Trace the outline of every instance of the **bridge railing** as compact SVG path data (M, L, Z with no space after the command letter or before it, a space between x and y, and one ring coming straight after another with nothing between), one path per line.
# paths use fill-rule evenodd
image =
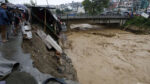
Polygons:
M77 15L73 16L65 15L60 15L62 16L58 16L62 19L94 19L103 18L101 19L110 18L129 18L129 16L117 15L94 15L96 16L88 15Z

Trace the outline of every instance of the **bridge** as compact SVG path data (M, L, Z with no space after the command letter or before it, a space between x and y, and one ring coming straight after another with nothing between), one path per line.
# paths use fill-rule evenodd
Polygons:
M93 16L84 15L80 16L69 16L65 15L67 16L60 16L60 18L62 22L66 22L67 26L67 28L69 28L71 24L80 24L84 23L93 24L116 24L116 23L121 25L125 24L125 23L129 18L129 16L124 16L118 15L110 16L106 15L108 16L104 15L101 15L97 16L99 15Z

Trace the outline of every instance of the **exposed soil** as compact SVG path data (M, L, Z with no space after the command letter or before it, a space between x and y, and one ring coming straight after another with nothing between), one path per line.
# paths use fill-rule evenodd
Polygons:
M56 50L48 50L41 39L40 38L34 31L33 33L33 38L30 40L24 40L22 46L25 52L31 53L33 61L34 61L34 66L42 72L47 74L51 74L51 75L56 77L59 78L65 78L69 80L73 80L77 81L77 77L76 72L73 66L71 60L65 55L67 54L61 54L63 55L59 58L56 56L55 51ZM60 64L58 60L61 60L62 62L62 64Z
M124 30L132 32L138 34L150 34L150 29L149 28L145 28L134 26L128 26L124 28Z
M88 30L84 31L72 32L67 33L67 37L70 48L65 50L67 54L72 60L76 70L77 70L77 73L80 84L150 84L150 35L138 35L128 32L117 29L102 29L100 30Z

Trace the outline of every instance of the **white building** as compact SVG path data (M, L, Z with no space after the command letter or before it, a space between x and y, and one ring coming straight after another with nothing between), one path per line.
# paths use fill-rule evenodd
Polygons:
M77 13L85 13L84 7L83 6L79 6L81 7L78 7L78 9Z
M133 7L133 0L120 0L120 2L118 6L119 9L120 7L120 10L128 11L132 11Z
M82 3L78 2L73 2L71 3L63 4L56 6L57 9L64 10L67 8L71 10L71 13L85 13L84 6L83 8Z
M5 3L5 0L0 0L0 3Z

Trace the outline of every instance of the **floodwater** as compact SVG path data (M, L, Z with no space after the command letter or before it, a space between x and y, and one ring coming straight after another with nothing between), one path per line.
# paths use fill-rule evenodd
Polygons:
M77 71L77 73L80 84L150 84L150 35L136 35L132 33L120 30L121 29L102 29L98 30L90 30L74 32L67 33L67 37L70 48L65 50L65 51L70 58L71 58L75 68Z

